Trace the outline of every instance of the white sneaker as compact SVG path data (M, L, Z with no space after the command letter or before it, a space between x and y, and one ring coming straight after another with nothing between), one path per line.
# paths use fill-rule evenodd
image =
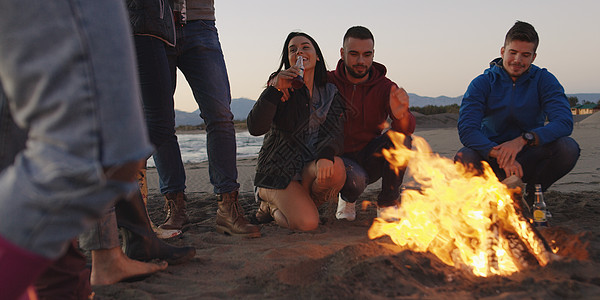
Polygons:
M342 199L341 194L339 194L338 199L338 204L336 214L336 218L340 220L345 219L349 221L354 221L356 217L355 204L356 203L351 203L347 202Z
M377 218L380 218L388 222L393 222L400 221L401 217L401 213L399 205L392 205L394 206L382 207L377 207Z

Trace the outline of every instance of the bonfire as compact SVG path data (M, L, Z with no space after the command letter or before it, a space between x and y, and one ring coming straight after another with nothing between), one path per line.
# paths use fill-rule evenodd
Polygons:
M431 252L446 264L469 271L478 276L508 275L528 267L537 265L544 266L558 257L528 219L523 214L523 207L520 201L522 186L517 185L511 188L499 181L490 167L484 162L484 173L478 175L466 169L463 165L433 153L425 140L417 136L413 136L413 149L407 149L403 144L405 136L399 133L388 132L396 147L384 151L383 155L397 169L404 168L411 162L407 172L414 180L412 187L402 190L401 217L400 221L388 222L377 217L369 230L369 238L373 239L388 235L395 244L420 252Z

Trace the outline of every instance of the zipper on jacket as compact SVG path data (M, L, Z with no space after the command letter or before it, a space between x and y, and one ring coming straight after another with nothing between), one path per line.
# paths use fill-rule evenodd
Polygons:
M353 84L353 90L351 96L351 104L354 109L359 109L355 107L354 102L354 97L356 89L356 84ZM349 122L349 124L351 124L350 128L348 129L353 129L354 125L355 125L354 122Z
M515 98L516 82L513 82L512 85L511 97L510 106L510 117L513 118L514 118Z

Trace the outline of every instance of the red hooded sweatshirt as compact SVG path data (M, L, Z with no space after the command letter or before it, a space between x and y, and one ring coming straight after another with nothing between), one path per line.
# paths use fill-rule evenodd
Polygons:
M389 101L391 87L396 84L385 76L387 71L384 65L374 62L368 76L368 80L359 84L354 84L347 79L343 60L339 60L335 71L328 72L328 81L335 84L345 101L347 112L346 120L344 128L344 153L350 153L359 151L375 138L383 134L384 130L388 127L388 117L392 120L391 129L408 135L413 133L415 129L416 123L415 117L409 111L406 117L410 118L410 124L407 132L401 130L399 120L396 120L391 112Z

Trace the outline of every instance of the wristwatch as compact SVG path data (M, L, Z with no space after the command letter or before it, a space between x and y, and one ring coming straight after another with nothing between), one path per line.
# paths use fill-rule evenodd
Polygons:
M528 146L535 146L536 144L536 137L534 133L532 132L524 132L522 135L522 137L526 142Z

